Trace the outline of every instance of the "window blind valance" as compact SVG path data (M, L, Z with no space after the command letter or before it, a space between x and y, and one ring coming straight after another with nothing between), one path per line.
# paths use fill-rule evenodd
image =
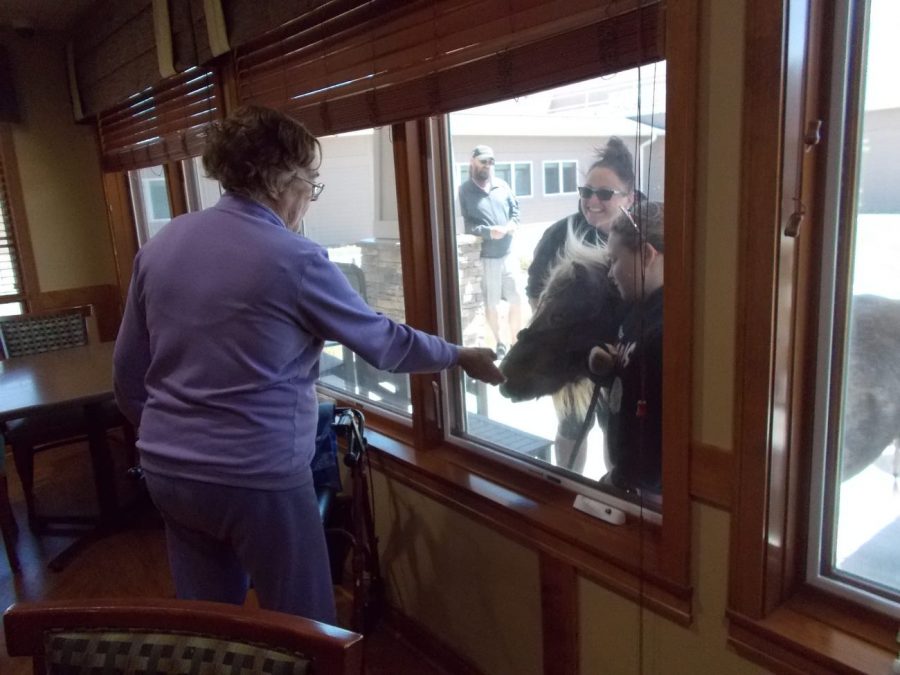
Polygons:
M465 108L528 93L562 83L604 74L663 58L664 3L635 0L570 0L564 4L551 0L434 0L409 2L401 6L389 0L371 0L365 3L329 2L234 52L239 101L276 107L300 119L316 134L336 133L362 127L382 125Z
M165 80L158 86L130 98L120 105L98 116L98 124L103 168L107 171L128 170L157 165L164 162L184 159L202 153L205 129L209 123L222 116L220 88L214 73L208 70L195 68Z

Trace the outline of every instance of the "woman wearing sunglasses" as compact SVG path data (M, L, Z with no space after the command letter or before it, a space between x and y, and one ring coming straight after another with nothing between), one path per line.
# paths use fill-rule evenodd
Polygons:
M634 186L634 161L631 153L620 138L613 136L598 152L598 159L590 166L584 185L578 188L579 200L577 212L554 223L546 229L534 251L533 261L529 267L526 292L530 305L534 307L544 287L549 272L564 249L568 228L572 228L576 234L590 243L606 245L612 224L623 208L630 209L635 199Z
M494 384L503 380L490 349L461 348L375 313L356 292L323 247L297 234L302 217L324 188L318 177L322 146L302 124L274 110L248 106L209 129L203 167L227 190L216 206L174 218L138 252L121 328L115 345L114 376L118 405L138 430L138 447L149 493L164 518L169 559L178 597L242 604L252 579L261 607L334 623L336 617L327 550L310 468L319 413L315 387L324 340L340 341L378 368L399 372L434 372L458 365L473 378Z
M534 309L543 290L551 269L564 251L567 233L570 228L586 242L606 246L612 224L621 213L621 208L630 209L635 199L634 185L635 181L633 156L620 138L613 136L598 152L598 158L591 166L587 174L585 184L579 188L579 203L577 212L556 222L545 231L535 249L532 263L529 268L526 292L530 304ZM557 462L560 466L567 466L584 420L576 419L572 416L566 416L559 420L555 443ZM581 452L571 470L582 474L587 452Z

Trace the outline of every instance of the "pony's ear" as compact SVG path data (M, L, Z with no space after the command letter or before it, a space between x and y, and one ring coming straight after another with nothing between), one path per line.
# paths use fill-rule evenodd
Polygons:
M573 281L576 287L584 288L584 284L591 283L590 274L586 266L579 262L574 262L573 265L574 279Z
M607 289L609 284L608 271L608 266L587 266L580 263L574 263L575 277L576 288L587 289L585 288Z

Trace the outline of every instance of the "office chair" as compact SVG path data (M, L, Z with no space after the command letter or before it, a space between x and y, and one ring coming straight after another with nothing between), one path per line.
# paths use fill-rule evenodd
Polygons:
M34 492L34 457L37 452L85 440L87 436L87 423L82 408L71 407L8 421L5 425L6 442L12 446L15 464L22 486L27 508L29 528L36 533L44 532L49 523L82 523L87 519L76 517L42 517L37 514ZM87 345L89 341L88 318L92 316L91 305L71 308L0 318L0 345L4 359ZM103 405L101 412L104 429L122 427L125 431L125 443L133 447L134 441L133 431L119 411L113 400Z
M211 674L218 673L292 675L353 675L362 673L362 636L330 625L287 614L213 602L166 599L69 600L13 604L3 615L8 655L33 657L33 673L63 673L70 675L97 673L160 675L171 673Z

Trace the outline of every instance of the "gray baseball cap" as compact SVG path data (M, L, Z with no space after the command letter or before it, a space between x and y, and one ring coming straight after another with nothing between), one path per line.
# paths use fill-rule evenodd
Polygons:
M477 145L472 152L472 157L479 160L484 159L494 159L494 154L492 148L486 145Z

